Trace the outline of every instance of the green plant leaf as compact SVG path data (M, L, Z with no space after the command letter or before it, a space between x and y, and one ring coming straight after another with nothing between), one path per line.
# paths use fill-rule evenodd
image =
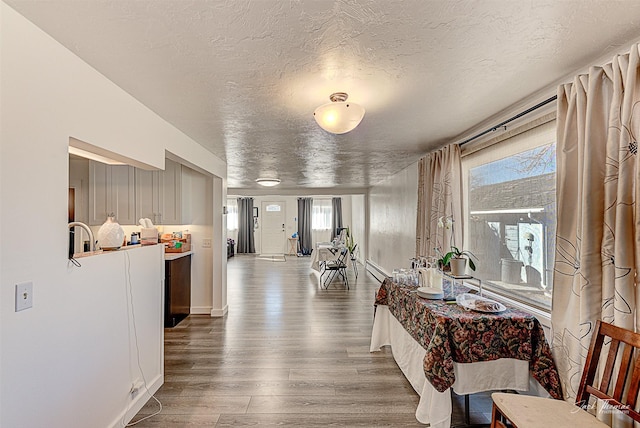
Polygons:
M449 265L450 260L454 254L453 252L449 252L443 257L442 262L443 266L445 266Z
M470 269L474 271L476 270L475 264L474 263L470 257L468 259Z

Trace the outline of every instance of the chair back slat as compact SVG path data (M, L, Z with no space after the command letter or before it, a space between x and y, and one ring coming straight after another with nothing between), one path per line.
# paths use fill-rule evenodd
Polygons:
M578 393L576 396L576 405L582 406L588 403L589 392L585 390L586 385L592 385L594 381L599 358L604 341L604 335L598 334L600 322L599 320L594 333L593 333L590 347L585 361L585 365L579 386Z
M634 347L624 343L619 343L618 346L622 346L624 349L622 356L620 360L620 365L614 391L612 397L617 400L621 401L625 391L625 387L627 382L630 366L632 362L631 360Z
M605 365L603 369L602 374L599 390L605 393L609 390L609 388L613 374L614 367L616 362L616 357L618 350L619 341L615 339L612 339L610 345Z
M606 401L609 408L616 408L636 421L640 422L640 414L634 410L640 388L640 364L634 364L634 350L640 348L640 334L606 323L598 321L592 337L592 342L585 363L585 367L576 399L576 405L583 406L588 404L591 395ZM606 360L601 370L602 374L599 387L595 386L595 376L603 346L605 337L611 339ZM614 368L619 369L613 389L613 393L609 393L611 380L614 376ZM628 378L631 372L631 379Z

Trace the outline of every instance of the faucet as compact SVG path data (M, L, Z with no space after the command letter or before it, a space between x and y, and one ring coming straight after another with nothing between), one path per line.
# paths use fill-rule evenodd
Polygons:
M93 234L90 228L85 224L81 222L77 222L76 221L68 223L68 228L70 229L74 227L78 226L82 228L87 232L93 251L96 251L96 245Z

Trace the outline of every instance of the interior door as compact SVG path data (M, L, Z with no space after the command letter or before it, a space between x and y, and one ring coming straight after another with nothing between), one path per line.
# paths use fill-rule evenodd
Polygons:
M261 254L272 255L285 253L285 202L265 202L261 202L261 212L259 212L261 227Z

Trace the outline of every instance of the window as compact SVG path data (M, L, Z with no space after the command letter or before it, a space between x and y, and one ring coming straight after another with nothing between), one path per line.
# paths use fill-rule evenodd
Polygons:
M555 136L555 120L463 157L463 166L465 197L465 248L475 254L478 260L475 276L482 280L487 289L544 310L551 310L552 281L555 241L556 217L555 191L556 165Z
M330 230L332 226L331 222L332 212L332 201L329 199L314 199L312 202L312 230Z
M232 231L238 229L238 207L236 199L227 199L227 230Z

